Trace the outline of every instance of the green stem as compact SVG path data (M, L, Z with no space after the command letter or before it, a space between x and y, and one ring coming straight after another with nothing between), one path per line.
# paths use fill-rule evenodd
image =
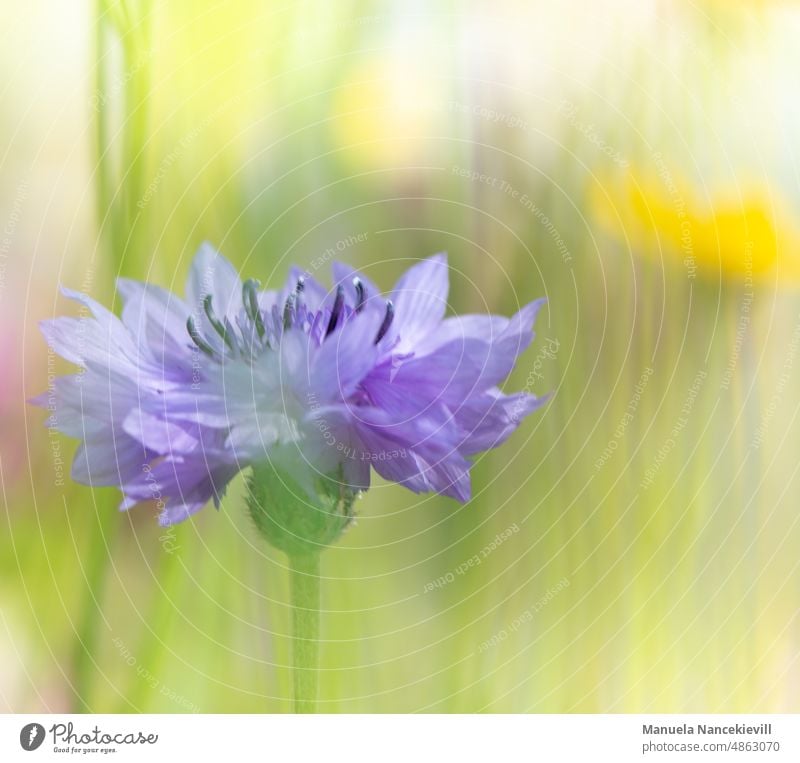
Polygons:
M97 183L96 188L97 220L102 236L107 237L109 229L113 230L113 221L107 218L112 213L110 201L111 197L111 170L108 158L109 144L109 129L105 100L108 96L108 63L106 59L108 53L107 36L109 32L107 19L104 12L104 1L97 2L95 25L94 56L95 80L95 150Z
M180 591L177 587L183 582L182 569L178 552L162 550L154 566L152 599L147 612L144 632L136 649L135 655L138 665L153 675L159 674L164 655L163 642L173 619L176 600L180 600ZM138 712L148 712L152 710L152 705L148 705L156 693L149 682L141 678L139 671L133 671L131 675L132 685L124 693L123 702L118 712L123 713L130 712L131 706Z
M124 93L125 101L125 120L123 132L123 153L125 170L124 187L124 211L127 236L123 250L131 255L124 258L121 269L123 273L135 266L124 260L135 262L139 254L139 245L142 240L142 215L138 205L142 202L146 179L146 152L148 137L150 90L150 66L149 59L152 54L149 49L151 18L149 3L141 3L139 17L136 23L130 23L122 39L125 63L128 76Z
M103 0L95 0L95 14L94 61L96 90L94 147L97 170L96 205L102 245L110 264L110 276L115 277L131 269L125 263L137 261L134 257L124 258L132 238L134 220L130 213L125 217L120 212L111 154L113 129L111 124L109 66L110 39L115 36L124 42L127 70L133 72L127 85L129 89L135 84L135 93L127 96L126 105L129 114L122 127L126 151L122 166L134 164L129 176L122 179L124 197L134 205L143 185L144 147L146 142L147 108L149 89L148 71L144 62L137 69L132 65L139 46L148 42L150 17L145 14L138 37L134 38L130 20L123 12L125 7ZM120 515L117 509L118 496L98 499L99 507L87 541L86 585L81 602L71 665L75 692L73 712L90 712L88 695L96 674L94 668L104 595L115 540L120 528Z
M114 495L114 501L104 500L98 501L97 513L91 523L90 537L87 544L88 556L85 565L86 585L81 602L72 659L72 678L74 693L72 713L88 713L93 712L89 702L89 692L96 674L95 665L96 652L107 573L114 543L120 524L116 505L118 501Z
M318 685L320 597L319 553L306 554L289 557L290 571L291 602L293 617L293 662L294 708L296 713L315 713Z
M119 524L116 496L97 498L97 511L86 542L85 588L82 594L75 634L76 638L71 655L71 668L74 696L71 711L77 713L91 712L89 694L95 674L94 663L106 579L112 548ZM104 102L108 89L107 65L108 41L108 23L103 0L96 2L94 54L96 98L95 133L95 149L97 164L97 201L98 223L104 229L112 222L106 219L110 210L110 169L108 153L108 134L107 111Z

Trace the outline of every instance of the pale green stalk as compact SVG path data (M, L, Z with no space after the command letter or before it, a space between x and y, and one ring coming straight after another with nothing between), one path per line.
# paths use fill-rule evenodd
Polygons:
M320 609L320 586L319 553L305 555L294 555L289 558L290 570L290 594L293 620L292 649L293 680L294 686L294 709L296 713L315 713L318 689L319 637Z
M94 69L95 73L95 110L96 204L101 243L106 252L112 278L131 269L125 264L136 260L124 256L131 246L137 218L130 211L135 208L143 186L143 160L146 141L146 105L149 86L147 65L136 65L137 52L146 40L149 33L148 13L146 7L138 29L134 27L124 5L113 5L104 0L98 0L95 7ZM118 496L112 495L96 502L96 516L86 542L87 560L85 567L86 587L79 611L75 645L72 657L72 678L75 695L73 712L87 712L92 709L87 699L94 672L92 668L98 635L100 613L114 542L119 530L120 520L117 508ZM123 66L133 73L126 79L126 111L134 111L123 123L123 155L122 166L131 168L118 182L114 183L110 137L112 133L108 103L112 94L108 74L109 40L114 33L121 39L125 53ZM128 210L121 213L118 202L121 194Z
M153 572L153 597L143 620L145 631L135 652L137 662L152 675L158 675L160 662L163 656L162 641L175 608L175 602L178 597L174 595L176 584L182 582L186 576L179 575L182 571L177 551L169 552L165 550L160 553ZM132 687L124 692L124 707L132 707L139 711L147 711L148 698L153 692L149 683L141 678L138 673L132 672Z
M248 480L247 506L256 529L267 542L288 555L290 575L290 605L292 609L292 657L294 692L294 710L298 713L315 713L318 688L320 605L320 552L340 537L352 520L354 494L343 494L340 483L332 479L319 481L313 503L301 498L302 490L288 475L276 470L268 461L254 466Z
M105 497L95 504L96 514L86 545L88 556L85 567L86 586L79 611L75 642L72 656L73 712L91 712L87 694L93 677L92 664L98 632L100 607L110 555L110 551L119 523L115 512ZM107 90L108 80L106 66L108 23L103 0L97 3L94 40L96 101L95 142L97 182L96 192L98 220L103 228L110 227L113 233L112 205L110 168L108 158L108 138L109 132L103 98Z

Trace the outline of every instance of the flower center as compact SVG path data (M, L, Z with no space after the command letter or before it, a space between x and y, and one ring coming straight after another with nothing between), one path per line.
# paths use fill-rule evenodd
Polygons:
M227 316L218 317L214 309L212 294L203 298L203 310L207 323L205 332L200 330L193 314L187 318L186 326L189 337L197 348L214 361L221 362L228 357L241 358L250 364L264 349L277 349L285 331L293 327L298 328L313 336L321 343L353 315L363 312L367 299L366 288L357 276L351 281L355 291L355 304L351 307L345 303L345 287L339 283L330 311L320 310L312 313L301 299L305 288L305 280L301 276L285 302L281 312L275 304L270 311L261 310L258 299L259 281L248 279L242 286L242 302L245 316L238 318L235 327ZM384 317L373 342L377 345L386 335L394 319L394 307L391 300L387 300Z

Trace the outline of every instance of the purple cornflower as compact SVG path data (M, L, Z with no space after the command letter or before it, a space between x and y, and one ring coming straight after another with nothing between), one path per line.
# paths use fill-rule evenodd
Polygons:
M121 509L152 499L160 505L162 525L182 521L213 499L217 505L229 481L242 469L269 461L312 495L321 478L334 479L350 496L369 488L371 470L418 493L433 491L467 502L470 496L470 457L501 444L544 399L527 393L503 394L498 387L534 336L532 326L542 300L532 302L510 318L488 315L445 316L449 275L445 255L436 255L410 268L387 296L365 277L343 264L333 263L334 289L326 290L311 275L293 267L282 291L262 291L257 281L242 282L230 263L206 244L196 254L183 300L160 288L124 279L117 282L125 304L120 319L87 297L64 289L65 295L81 303L91 316L44 321L41 328L53 351L82 368L78 374L57 378L53 388L33 402L52 411L49 425L82 441L72 466L73 479L92 486L118 486L124 494Z

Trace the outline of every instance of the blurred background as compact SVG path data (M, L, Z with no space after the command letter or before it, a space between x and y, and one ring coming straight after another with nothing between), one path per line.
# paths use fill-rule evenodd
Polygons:
M286 558L255 537L243 507L241 477L221 504L168 531L158 527L154 505L119 514L117 492L72 484L68 472L76 443L45 427L46 413L25 404L70 366L49 353L37 321L76 310L57 291L62 283L119 309L113 279L121 273L182 292L191 256L204 239L212 242L247 275L277 285L294 262L326 279L332 258L354 264L387 289L410 263L439 250L450 253L452 312L510 312L538 296L549 297L533 343L507 386L554 396L504 447L477 459L473 500L465 506L379 482L358 504L359 522L324 558L321 710L329 712L800 712L800 532L797 497L800 444L800 192L797 155L800 6L792 2L660 2L655 0L439 2L199 2L34 0L0 7L0 162L0 489L5 528L0 534L0 709L7 711L285 712L292 707Z

